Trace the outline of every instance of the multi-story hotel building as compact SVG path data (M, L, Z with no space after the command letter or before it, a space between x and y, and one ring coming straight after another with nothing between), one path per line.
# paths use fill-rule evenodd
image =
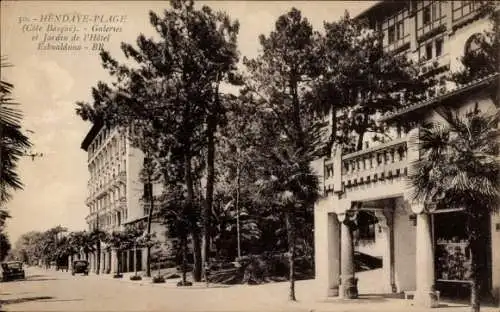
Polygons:
M99 229L108 232L115 230L123 230L125 226L133 225L139 222L144 222L148 215L149 204L143 200L145 188L139 177L144 163L144 154L139 150L131 146L128 130L120 130L116 128L109 128L100 123L95 123L82 142L81 148L88 153L88 168L90 175L88 183L88 195L86 203L89 209L89 213L86 218L89 231ZM144 269L145 255L145 250L113 251L103 243L101 254L91 254L89 259L92 268L96 267L96 257L101 257L101 271L107 273L116 271L118 264L123 272L134 271L134 253L138 270ZM152 231L156 231L158 238L162 239L161 225L153 221ZM153 184L153 193L156 197L162 191L158 184Z
M414 202L407 178L412 162L419 159L419 150L409 136L418 133L418 127L406 134L394 135L391 141L375 144L353 153L344 153L337 148L330 159L325 158L315 161L314 166L321 176L323 196L315 205L315 250L316 282L320 296L352 296L352 285L357 283L359 293L406 293L414 296L415 303L435 308L440 296L468 296L470 285L468 273L470 262L464 214L459 206L436 210L426 203ZM461 65L459 58L469 49L474 49L472 37L482 35L490 21L479 13L480 1L379 1L356 18L366 18L375 30L384 32L384 49L406 55L419 63L422 75L438 75L457 70ZM444 81L425 101L408 105L383 117L381 121L388 122L411 115L420 121L444 121L440 115L440 107L449 107L462 114L477 106L483 112L498 110L492 95L498 93L499 74L494 74L464 85L456 86ZM497 300L500 296L500 216L492 213L485 227L484 253L480 264L483 269L481 290ZM382 264L377 268L356 273L357 280L352 278L355 267L354 257L363 254L380 259ZM352 221L362 224L353 238Z

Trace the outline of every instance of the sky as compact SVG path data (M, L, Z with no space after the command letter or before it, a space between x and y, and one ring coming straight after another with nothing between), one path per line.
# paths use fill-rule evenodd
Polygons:
M39 50L37 41L42 40L44 32L40 32L38 38L33 37L36 32L34 28L39 20L53 14L70 14L116 16L125 16L124 21L118 24L122 31L113 32L103 47L116 57L121 57L120 42L134 43L140 32L149 37L155 33L149 22L148 13L151 9L159 14L168 7L168 1L52 1L1 1L1 55L6 56L13 67L1 70L1 79L13 83L15 87L13 95L24 113L23 128L32 131L28 134L34 146L31 151L44 154L34 159L27 157L19 161L19 173L24 184L24 189L16 192L7 206L12 218L8 220L7 232L11 241L15 242L20 235L31 230L44 230L57 225L65 226L70 230L82 230L87 228L84 218L88 213L85 201L89 176L87 168L87 154L79 146L91 126L88 122L84 122L75 113L76 101L91 101L90 89L100 80L106 81L108 76L101 66L97 51L87 50L73 51ZM239 49L242 56L253 57L259 53L258 35L269 33L274 27L274 23L278 17L294 7L300 10L316 30L321 30L324 21L336 21L347 9L354 17L377 1L197 1L197 5L206 4L217 10L223 10L240 22ZM92 23L84 23L82 27L91 27ZM50 23L61 26L68 24Z

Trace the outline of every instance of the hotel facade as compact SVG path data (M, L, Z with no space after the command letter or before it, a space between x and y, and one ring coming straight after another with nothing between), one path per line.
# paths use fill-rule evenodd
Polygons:
M389 294L406 292L419 306L436 307L440 297L466 297L469 292L469 281L467 275L470 263L465 230L465 217L459 206L436 210L426 203L413 201L407 177L413 161L419 160L419 149L408 138L418 134L418 127L407 133L393 134L391 140L375 144L367 138L364 149L353 153L344 153L336 148L331 158L319 159L312 164L319 174L323 196L315 205L315 249L316 283L319 297L350 297L349 286L357 283L360 294L375 293ZM481 35L489 24L487 19L479 14L480 1L380 1L356 18L366 18L373 29L384 33L384 49L403 54L419 63L422 75L434 76L457 70L461 65L459 60L467 49L473 49L473 37ZM413 114L421 121L444 121L439 113L439 107L449 107L462 114L477 106L483 112L498 110L491 94L498 94L498 73L472 82L464 86L455 86L445 81L438 85L428 100L410 105L382 117L387 122ZM492 213L484 227L487 238L484 243L482 290L498 301L500 297L500 216ZM372 259L379 259L381 265L362 270L354 264L363 255ZM452 253L461 253L463 261L451 265ZM360 226L355 232L349 227L355 221ZM355 271L356 280L351 279Z
M94 123L81 144L81 148L87 152L88 156L87 164L90 176L88 183L88 196L85 203L89 209L89 214L85 217L89 232L98 229L108 233L117 230L122 230L129 226L136 226L140 223L146 223L151 204L144 200L145 187L139 178L144 162L144 155L139 149L132 147L129 137L129 129L108 128L101 123ZM100 257L100 267L101 273L115 273L119 268L121 272L135 271L135 265L138 271L145 269L146 263L146 248L134 250L117 250L110 248L103 242L101 246L101 253L94 252L89 255L89 260L92 272L96 270L97 257ZM157 222L152 222L152 231L160 241L164 241L164 228ZM152 186L154 198L161 194L161 184L156 183Z

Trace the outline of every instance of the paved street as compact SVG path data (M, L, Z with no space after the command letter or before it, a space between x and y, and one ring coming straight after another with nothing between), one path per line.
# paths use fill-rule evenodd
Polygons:
M126 278L122 280L113 280L109 275L103 276L73 276L69 273L42 270L37 268L27 268L28 277L26 281L17 281L0 284L0 297L3 311L161 311L326 311L425 311L410 306L408 301L384 298L377 296L366 296L354 301L332 300L328 302L319 302L310 296L312 281L299 282L297 286L297 296L299 301L295 303L286 301L288 283L279 283L256 286L241 285L229 287L212 285L208 290L204 284L197 284L190 288L177 288L174 281L154 285L149 281L133 282ZM443 302L443 308L434 311L467 311L470 309L463 305L452 305ZM500 311L498 308L485 308L481 311Z

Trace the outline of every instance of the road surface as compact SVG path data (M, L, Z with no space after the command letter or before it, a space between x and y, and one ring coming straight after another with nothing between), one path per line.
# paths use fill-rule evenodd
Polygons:
M113 279L109 276L97 276L93 274L89 276L75 275L65 272L48 271L37 268L27 268L27 280L0 283L0 299L2 311L177 311L266 311L308 312L331 311L339 312L396 311L429 311L410 306L408 301L378 297L365 297L352 301L335 300L320 302L310 296L312 281L298 282L297 287L298 302L287 302L287 283L279 283L256 286L241 285L228 287L212 285L208 288L203 284L196 284L190 288L178 288L175 281L168 280L166 284L153 284L148 280L133 282L126 277L121 280ZM461 305L442 309L448 311L469 311L468 307ZM499 311L499 308L488 308L481 311Z

